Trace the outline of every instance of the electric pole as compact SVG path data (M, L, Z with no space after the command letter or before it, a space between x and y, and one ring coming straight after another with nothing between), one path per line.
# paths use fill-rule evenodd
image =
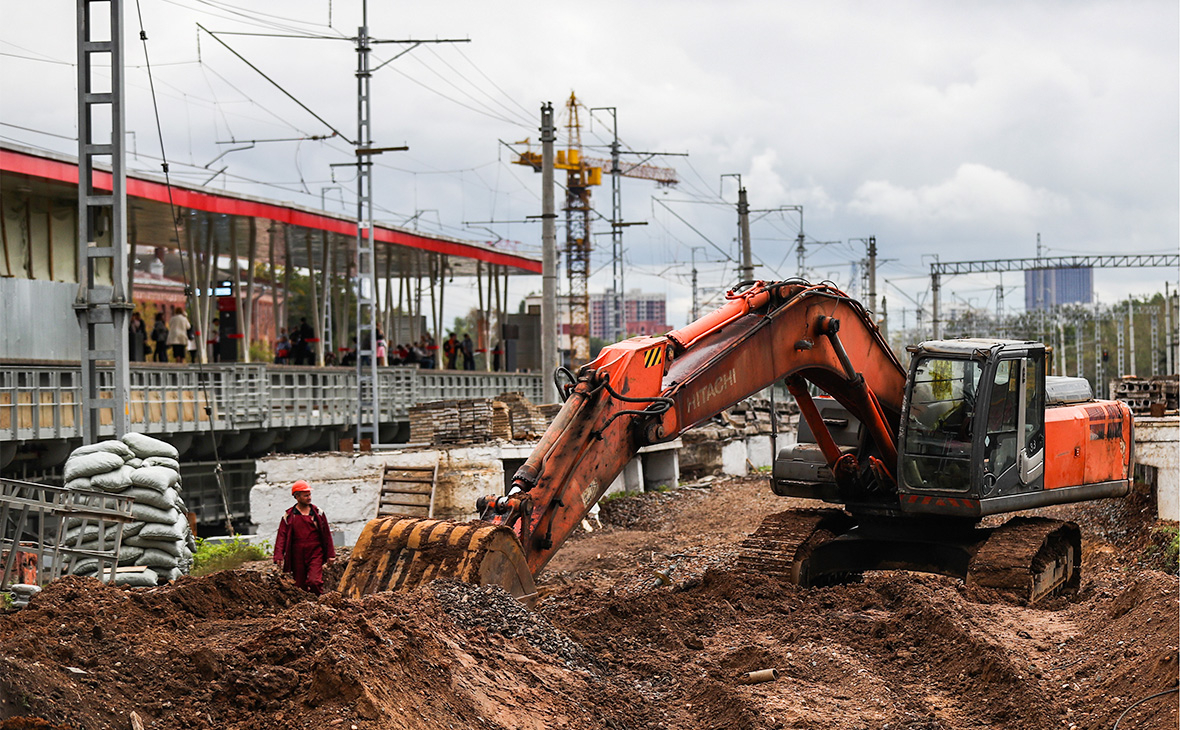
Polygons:
M700 318L699 289L698 286L698 271L696 267L696 250L705 250L706 247L696 246L690 248L692 260L691 278L692 296L691 313L690 322L694 322Z
M551 376L557 365L557 309L556 286L557 278L556 221L554 187L554 144L556 137L552 104L548 102L541 106L542 178L542 297L541 320L541 363L540 368L544 390L544 402L549 403L559 402L555 384Z
M739 189L737 209L738 210L739 228L742 258L742 262L739 281L754 281L754 271L749 221L749 208L746 188L741 183L739 175Z
M379 428L380 414L376 351L377 297L376 257L374 235L372 184L372 156L385 152L407 150L406 146L377 148L372 145L370 80L372 73L422 44L469 42L469 39L397 40L374 39L368 34L367 17L368 0L362 0L362 22L356 38L358 95L357 99L358 131L355 147L357 174L356 294L357 298L356 366L357 370L357 414L356 437L358 448L362 448L367 436L371 445L379 443ZM409 48L397 54L374 69L370 68L370 46L375 43L409 44Z
M128 295L129 274L126 229L127 212L126 197L123 32L123 0L109 0L107 24L97 23L91 12L91 0L78 0L76 7L77 30L78 192L78 217L77 269L80 287L73 306L80 326L81 412L83 443L88 444L98 442L101 411L111 409L115 437L121 437L129 431L128 399L130 387L129 352L127 319L133 307ZM95 157L109 157L112 177L110 194L100 194L94 185L93 174ZM110 63L109 91L95 90L107 84L94 76L95 56ZM100 386L98 361L113 361L113 383ZM108 264L111 286L99 284L101 263ZM93 138L95 131L109 128L110 141L96 142ZM104 124L93 113L103 106L110 110ZM98 350L100 339L110 343L111 350Z

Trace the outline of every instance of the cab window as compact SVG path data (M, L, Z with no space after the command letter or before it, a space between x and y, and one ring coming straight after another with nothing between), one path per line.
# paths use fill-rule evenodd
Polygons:
M915 369L907 418L904 474L908 485L919 488L964 491L970 484L970 457L975 405L980 383L981 369L979 361L928 357L920 359Z

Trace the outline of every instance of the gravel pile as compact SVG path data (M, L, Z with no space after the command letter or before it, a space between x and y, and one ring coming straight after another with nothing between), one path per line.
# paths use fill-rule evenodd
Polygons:
M481 628L509 639L519 638L548 655L559 658L568 668L597 673L598 664L594 656L580 644L572 640L539 614L530 611L499 586L479 586L463 582L439 580L431 584L431 589L444 610L458 626L464 629Z
M119 585L152 586L169 582L188 572L196 546L187 518L187 509L180 495L181 485L177 450L168 443L145 435L131 433L118 440L107 441L80 447L71 454L64 467L66 488L116 493L133 499L132 512L135 519L124 525L117 564L121 567L141 567L139 571L121 571L114 580ZM109 550L113 548L117 526L110 527L100 536L97 524L71 517L66 523L63 544L84 549ZM73 564L71 574L94 577L100 568L98 559L86 559Z

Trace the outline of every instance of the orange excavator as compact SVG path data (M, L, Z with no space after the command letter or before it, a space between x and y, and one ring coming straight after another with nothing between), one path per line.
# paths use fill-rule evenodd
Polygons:
M1132 469L1132 418L1124 403L1094 400L1085 379L1046 376L1046 349L1038 342L989 339L939 340L912 346L909 370L903 367L862 305L834 287L792 280L781 282L749 282L729 292L723 307L666 336L632 338L609 346L576 374L560 368L555 375L564 404L505 494L482 497L477 504L482 519L467 523L393 516L372 520L361 534L340 585L346 595L405 589L441 577L502 586L528 604L536 598L534 580L641 447L669 440L776 382L784 381L802 412L798 441L776 454L771 487L777 495L818 499L840 508L790 510L770 516L742 543L738 564L806 586L840 581L871 570L904 569L956 576L974 585L1015 593L1031 603L1055 594L1075 592L1080 580L1080 533L1076 524L1037 517L1014 517L998 527L980 527L983 516L1128 494Z

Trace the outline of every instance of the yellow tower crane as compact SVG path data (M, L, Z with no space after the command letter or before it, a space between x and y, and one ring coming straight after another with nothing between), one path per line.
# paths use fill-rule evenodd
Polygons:
M566 264L568 283L570 366L575 370L590 360L590 310L588 284L591 252L591 187L601 185L604 169L613 170L612 160L583 157L579 108L585 108L572 91L567 103L567 149L556 151L554 168L567 171L565 212L566 216ZM678 181L675 169L642 164L621 167L620 174L625 177L652 180L662 185L675 185ZM514 163L532 167L536 171L541 171L542 157L540 153L527 150L520 153Z

